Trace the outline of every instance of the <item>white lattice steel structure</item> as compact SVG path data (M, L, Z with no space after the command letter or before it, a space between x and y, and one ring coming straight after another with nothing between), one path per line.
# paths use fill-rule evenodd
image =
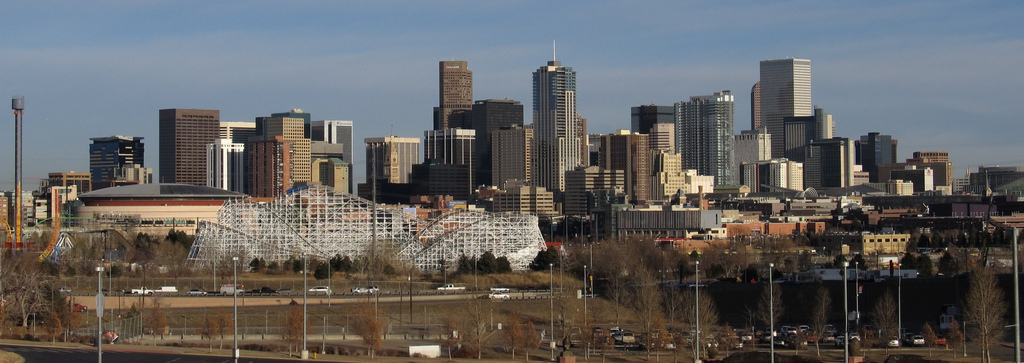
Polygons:
M373 202L322 186L312 186L293 190L269 203L259 203L239 200L225 203L218 215L218 223L201 222L189 258L195 263L204 265L236 255L245 262L259 257L268 261L283 261L291 257L305 256L328 259L336 255L355 257L368 256L374 245ZM437 270L442 260L451 269L461 255L476 256L488 251L499 257L507 257L515 269L524 269L544 245L535 215L508 215L462 210L451 212L430 220L424 220L400 208L377 206L376 211L376 252L392 254L424 271Z

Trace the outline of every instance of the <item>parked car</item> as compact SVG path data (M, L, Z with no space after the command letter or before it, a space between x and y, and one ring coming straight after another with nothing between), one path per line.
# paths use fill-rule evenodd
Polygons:
M900 340L896 337L890 337L886 342L887 347L893 348L902 346L901 345Z
M308 290L308 292L313 293L323 293L328 295L332 294L332 289L331 291L330 287L324 286L314 286Z
M72 307L72 311L76 312L80 312L87 311L87 307L83 305L78 303L74 303Z
M257 294L276 294L278 291L269 287L262 287L259 289L253 289L250 293Z
M493 292L489 294L489 298L493 300L505 300L510 299L510 295L506 293L497 292Z
M59 290L60 293L66 294L70 294L72 293L72 289L68 287L61 287Z
M187 296L204 296L208 294L207 292L201 289L192 289L187 292L186 293Z
M491 292L506 293L510 292L511 291L510 288L504 287L494 286L496 287L491 287L490 290Z
M945 336L940 335L936 337L936 341L935 342L936 346L940 346L941 347L946 345L947 344L947 340Z

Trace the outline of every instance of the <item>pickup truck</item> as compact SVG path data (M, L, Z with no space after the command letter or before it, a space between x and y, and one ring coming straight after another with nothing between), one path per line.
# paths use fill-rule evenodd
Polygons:
M135 295L151 295L155 292L152 290L146 287L143 287L139 289L131 289L130 294Z
M442 291L451 291L464 290L467 288L463 286L456 286L452 284L448 284L437 288L437 290Z
M177 293L178 291L176 287L174 286L162 286L158 289L152 291L158 293Z

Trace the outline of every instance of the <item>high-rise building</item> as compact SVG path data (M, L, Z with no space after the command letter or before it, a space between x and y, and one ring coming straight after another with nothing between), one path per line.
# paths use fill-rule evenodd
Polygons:
M409 183L413 165L419 163L419 154L420 138L404 138L396 136L387 137L365 138L364 142L366 147L366 183L373 183L375 178L378 182L397 183Z
M767 133L765 128L754 130L743 130L739 135L735 135L735 163L738 165L745 162L753 162L771 159L770 153L771 149L771 135Z
M676 151L675 142L675 123L657 123L651 129L649 135L649 150L668 150L672 152Z
M729 185L737 183L734 150L734 99L730 91L726 90L707 96L692 96L689 101L675 103L677 119L676 125L677 151L682 156L683 169L696 169L700 175L714 176L716 185Z
M474 182L478 185L495 185L492 175L492 152L491 133L504 128L523 125L523 107L521 102L507 99L490 99L475 101L472 107L472 129L476 131L475 151Z
M751 92L751 101L750 107L751 117L750 130L757 130L762 129L763 126L761 118L761 95L760 82L756 82L752 87Z
M90 173L70 171L71 172L54 172L48 173L48 179L44 188L41 184L40 191L52 187L58 187L65 188L71 186L76 186L79 193L85 193L93 190Z
M828 114L822 109L818 107L814 107L813 116L784 117L784 131L781 136L785 138L785 158L794 161L803 162L806 154L806 146L814 141L832 139L834 132L834 124L832 120L832 116Z
M219 110L177 109L160 109L159 114L159 180L164 183L179 183L206 186L206 146L218 138L220 125Z
M804 186L816 188L842 188L855 185L854 178L855 160L853 142L847 138L836 137L826 140L815 141L808 145L804 166Z
M779 59L760 61L760 118L761 126L767 127L768 133L772 135L772 158L781 158L785 156L784 119L787 117L812 115L811 91L811 61L804 59ZM754 93L759 90L755 86Z
M599 166L606 170L623 170L625 192L630 201L642 201L651 199L650 186L651 167L648 134L631 133L627 130L618 130L615 134L602 136L602 147Z
M929 169L933 170L933 182L935 190L941 190L947 193L954 193L953 165L949 160L949 156L948 152L942 151L919 151L913 153L913 157L901 163L883 164L878 165L878 179L879 183L883 183L887 182L891 179L891 172L897 170L904 170L911 166L918 170ZM918 190L918 184L915 182L914 190Z
M273 118L289 118L302 119L303 131L302 137L310 140L311 134L311 114L300 109L293 109L288 112L276 113L272 113L270 117ZM269 136L274 136L272 135L267 135L264 131L264 135ZM259 123L259 119L257 119L257 123Z
M680 155L669 150L656 150L652 152L652 175L651 179L652 199L657 200L668 199L687 189L686 181L686 177L682 169Z
M565 199L563 209L565 215L587 215L591 212L588 207L588 194L601 190L612 190L612 195L622 193L625 183L625 178L623 170L611 170L593 166L587 167L582 166L566 173L566 184Z
M803 163L791 161L786 159L772 159L753 162L746 162L741 165L741 171L740 176L743 184L749 187L751 192L769 192L778 191L778 189L793 190L803 190Z
M292 159L291 154L292 146L290 141L281 136L273 136L268 138L251 141L247 144L250 172L248 192L252 197L267 198L273 198L283 195L291 187L293 179L291 173L293 169L291 163Z
M631 130L633 133L650 134L655 125L660 124L675 124L675 111L673 106L660 106L652 104L634 107L631 107Z
M231 139L219 139L207 146L207 186L237 192L244 192L246 176L244 172L245 160L245 144L233 142Z
M469 113L473 106L473 77L466 61L439 61L439 106L434 111L434 125L433 129L438 130L453 128L470 128L469 122Z
M475 130L469 129L446 129L442 130L428 130L424 132L424 164L473 165L476 134Z
M347 163L349 174L347 178L349 184L347 190L351 193L354 189L354 177L352 165L354 165L354 154L353 121L343 120L322 120L311 122L311 130L310 134L311 144L311 156L314 158L337 158Z
M533 140L533 125L521 126L514 125L509 127L504 127L496 131L491 132L491 166L492 184L503 190L509 182L516 181L527 183L531 183L531 155Z
M498 213L525 214L540 215L556 215L553 199L553 194L541 187L519 186L506 188L503 193L498 193L493 196L493 212Z
M297 109L287 113L275 113L270 117L257 119L257 124L263 124L263 134L268 139L279 136L292 147L289 153L291 160L289 164L291 168L290 172L291 180L287 188L300 185L304 185L312 181L311 168L311 143L309 138L303 135L308 135L306 126L309 114Z
M92 182L98 189L100 186L107 187L115 185L117 181L140 183L142 180L125 180L123 169L132 169L135 165L144 166L144 145L142 141L143 137L117 136L106 137L90 138L93 142L90 146L90 171Z
M220 130L219 139L228 139L235 143L243 144L249 141L255 134L255 129L256 125L254 122L234 121L222 121L220 124Z
M871 132L866 135L862 135L860 139L854 142L856 163L863 166L864 171L868 173L870 182L875 183L880 182L878 169L879 165L896 163L898 140L894 139L889 135L882 134L878 132Z
M552 192L565 192L565 174L583 164L586 159L582 154L586 151L586 135L583 121L576 111L576 74L571 67L562 66L560 61L552 60L533 73L533 111L534 141L533 156L536 161L533 165L533 185L543 187Z
M312 175L314 183L331 187L339 192L350 193L350 185L349 176L351 175L350 168L350 164L338 158L315 158L312 162Z

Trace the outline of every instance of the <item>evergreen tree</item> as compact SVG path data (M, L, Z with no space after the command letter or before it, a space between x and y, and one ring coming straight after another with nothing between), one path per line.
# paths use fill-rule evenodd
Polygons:
M918 256L916 264L918 272L921 277L930 277L934 275L933 271L934 267L932 261L927 255L922 254Z
M492 252L488 251L481 255L479 260L477 262L477 271L482 274L491 274L496 272L497 267L497 263L495 255Z
M530 263L529 268L534 271L544 271L549 269L549 265L553 264L553 265L557 267L559 262L558 255L558 251L552 248L548 248L548 249L540 251L538 253L534 260Z
M475 262L475 258L471 258L463 254L460 257L457 264L457 268L456 273L461 274L473 274L476 270Z
M495 273L511 273L512 269L511 264L507 257L503 256L496 259L496 266Z
M951 276L956 275L959 271L959 262L946 251L940 258L938 264L938 272L942 274L947 276Z
M317 266L314 272L314 278L318 280L324 280L329 278L331 273L329 264L326 262L320 262Z

